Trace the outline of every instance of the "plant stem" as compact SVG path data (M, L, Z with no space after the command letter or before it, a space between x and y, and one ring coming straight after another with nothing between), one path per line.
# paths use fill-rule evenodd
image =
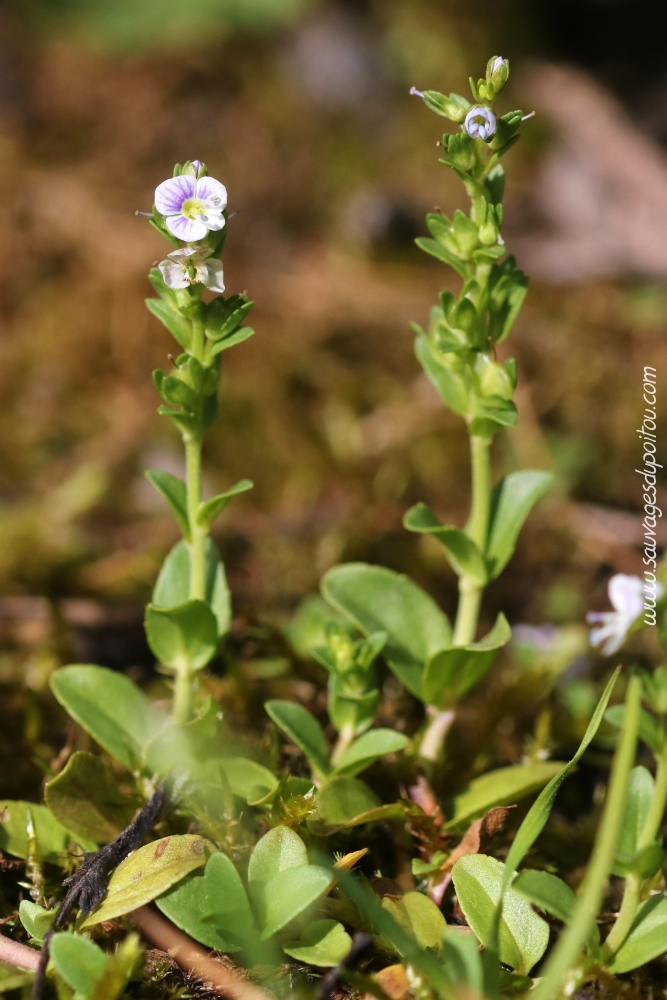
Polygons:
M560 937L545 967L540 984L534 992L533 1000L552 1000L561 995L566 974L572 971L589 936L605 892L619 838L624 815L630 773L634 763L639 726L641 698L641 681L634 676L629 683L625 704L624 722L619 744L615 754L603 813L599 823L591 859L571 921Z
M190 546L191 558L191 566L189 596L191 600L206 600L206 555L205 546L207 531L197 524L197 516L202 497L202 441L196 437L189 437L185 440L186 464L187 507L191 536Z
M355 728L353 724L346 724L339 734L338 739L331 756L331 763L334 767L338 764L353 741L355 734Z
M629 873L625 879L624 893L621 906L615 922L603 946L603 955L607 961L620 949L633 923L641 897L644 880L635 873ZM667 800L667 749L664 738L664 720L661 720L661 741L663 745L657 759L655 790L643 829L637 842L637 850L640 851L654 843L659 832Z
M419 756L426 761L436 762L440 756L443 743L454 719L455 714L453 709L439 711L432 706L427 706L426 710L430 720L419 747Z
M472 484L472 494L471 513L465 531L483 553L485 551L489 524L491 489L491 477L489 456L491 441L491 437L470 434ZM453 645L465 645L475 640L483 588L464 574L459 579L459 601L453 639Z

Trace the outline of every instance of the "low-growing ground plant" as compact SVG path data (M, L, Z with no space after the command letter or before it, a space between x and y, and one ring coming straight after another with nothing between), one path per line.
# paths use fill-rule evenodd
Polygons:
M461 276L459 295L443 291L425 329L415 326L417 357L446 404L467 422L473 483L470 516L464 528L442 523L424 503L405 515L407 529L435 536L459 579L459 603L454 626L432 598L408 578L383 567L354 563L336 566L284 631L311 678L298 686L284 669L257 679L266 712L241 729L228 706L248 706L247 682L231 652L223 690L218 662L231 626L231 601L220 553L209 536L212 523L234 496L253 486L245 479L209 500L202 494L202 449L205 433L216 417L223 352L254 333L244 322L253 304L244 293L226 297L221 254L227 233L227 192L199 160L188 161L157 187L149 222L174 248L149 274L157 296L146 301L182 349L169 372L154 372L161 408L183 438L186 480L158 470L146 473L173 513L182 537L167 556L145 613L146 634L171 698L152 697L122 673L86 663L60 667L51 675L52 694L86 740L66 747L45 781L43 801L0 802L0 836L5 934L0 938L0 992L70 1000L228 995L236 998L365 996L394 1000L571 996L586 982L608 984L667 954L667 912L662 825L667 795L667 667L610 673L601 659L600 683L554 695L555 683L582 648L577 633L517 629L507 659L514 664L484 697L482 682L512 634L503 613L485 637L477 636L483 588L507 566L525 518L553 480L541 470L514 471L492 485L490 451L497 433L515 424L516 366L496 354L521 309L528 282L502 241L504 154L518 138L523 111L494 111L509 76L508 61L493 56L482 80L471 82L472 98L419 92L427 107L460 127L442 137L443 164L458 174L471 201L470 213L428 215L430 235L417 243ZM459 775L446 744L474 689L487 730L494 727L493 705L521 690L540 707L520 760L492 757L483 741L473 746ZM638 622L637 585L615 576L609 589L615 611L595 614L592 641L615 655ZM590 759L598 787L575 823L552 815L560 788ZM551 723L551 709L565 718L560 737ZM195 978L175 973L167 952ZM665 602L661 597L658 626L665 635ZM160 949L147 954L141 936Z

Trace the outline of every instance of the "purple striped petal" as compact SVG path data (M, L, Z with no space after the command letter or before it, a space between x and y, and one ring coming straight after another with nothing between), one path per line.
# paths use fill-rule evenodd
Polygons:
M226 207L227 201L227 192L225 186L220 182L209 176L206 176L199 179L196 183L196 194L205 204L207 209L214 210L218 212L222 211Z
M193 197L195 193L197 182L192 175L181 175L162 182L155 190L155 204L158 211L164 216L174 215L180 212L183 202L189 198Z
M199 219L191 220L182 215L172 215L166 219L166 225L168 230L177 238L185 242L194 242L202 239L206 236L207 230L206 226Z

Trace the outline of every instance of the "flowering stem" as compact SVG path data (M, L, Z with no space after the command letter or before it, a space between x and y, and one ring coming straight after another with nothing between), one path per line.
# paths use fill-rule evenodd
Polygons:
M476 544L481 552L485 552L490 510L491 480L489 455L491 442L490 437L471 434L470 439L472 475L472 497L471 512L466 531L469 536ZM474 641L477 627L483 587L464 574L459 579L459 602L453 640L454 645L465 645Z

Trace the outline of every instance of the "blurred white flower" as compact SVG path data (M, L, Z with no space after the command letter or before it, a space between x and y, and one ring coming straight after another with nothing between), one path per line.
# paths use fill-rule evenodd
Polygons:
M589 612L586 617L588 623L597 625L590 631L590 644L600 648L603 655L610 656L617 652L623 644L630 629L642 612L644 603L644 585L641 578L624 574L616 574L608 582L608 597L615 611L609 612Z
M169 254L167 259L160 262L158 266L166 285L173 289L183 289L194 283L201 283L214 292L224 293L223 270L222 262L217 258L211 258L212 250L206 247L198 246L188 246L176 250Z

